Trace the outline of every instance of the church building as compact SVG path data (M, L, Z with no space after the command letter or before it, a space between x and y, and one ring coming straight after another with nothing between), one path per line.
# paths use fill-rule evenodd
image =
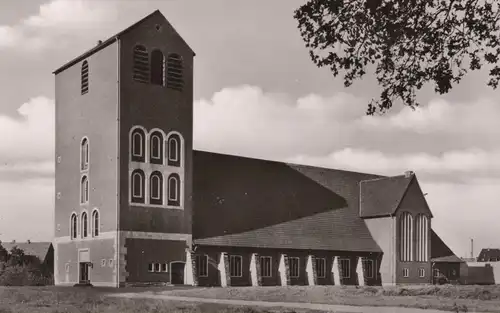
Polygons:
M326 285L383 285L432 283L432 214L414 173L410 171L391 177L279 162L193 150L193 64L195 53L160 12L155 12L55 70L56 127L55 170L54 276L56 285L86 284L117 287L142 283L163 283L202 286Z

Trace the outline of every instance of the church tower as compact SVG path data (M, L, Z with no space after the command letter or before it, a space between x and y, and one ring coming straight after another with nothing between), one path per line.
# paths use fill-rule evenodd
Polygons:
M186 252L191 248L193 108L193 66L194 52L159 11L155 11L140 21L107 40L101 41L93 48L55 71L56 91L56 140L55 263L54 273L56 285L92 284L98 286L122 286L128 283L161 282L177 284L186 282Z

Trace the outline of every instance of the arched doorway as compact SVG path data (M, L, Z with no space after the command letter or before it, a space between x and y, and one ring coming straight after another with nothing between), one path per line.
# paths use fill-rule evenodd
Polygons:
M184 284L185 264L185 262L179 261L175 261L170 263L170 283L174 285L180 285Z

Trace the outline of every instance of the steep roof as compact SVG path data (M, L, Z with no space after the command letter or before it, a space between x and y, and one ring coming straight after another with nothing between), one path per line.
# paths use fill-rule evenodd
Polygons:
M374 175L248 158L194 150L193 159L193 199L196 209L193 218L193 243L202 245L323 250L381 252L380 248L373 239L363 219L359 218L359 181L381 177Z
M492 248L485 248L481 250L477 259L478 262L487 262L491 260L492 258L496 258L498 262L499 260L500 262L500 249Z
M62 71L66 69L88 57L98 51L110 45L120 39L120 37L124 35L130 31L134 29L139 25L153 16L158 15L162 16L169 24L172 29L178 34L177 32L164 16L159 10L155 10L155 11L146 16L135 23L114 35L107 39L101 42L101 43L66 63L54 71L53 74L57 74ZM179 37L191 51L195 55L194 51L189 46L179 34Z
M366 218L373 217L389 216L394 214L398 208L414 176L413 174L407 177L403 175L366 180L360 182L360 217Z
M44 261L51 246L51 242L32 242L8 243L2 242L1 244L6 250L10 252L12 248L16 247L24 251L25 255L29 255L38 257L42 261Z
M437 234L432 228L431 230L431 261L437 263L463 263L464 261L455 255L451 249L444 242Z

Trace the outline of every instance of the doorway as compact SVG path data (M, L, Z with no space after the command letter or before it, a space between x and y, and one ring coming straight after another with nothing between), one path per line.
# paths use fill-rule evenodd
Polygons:
M80 272L79 279L79 284L90 284L89 273L90 264L87 262L80 262L79 265L79 274Z
M171 262L170 267L170 283L176 285L180 285L184 284L184 279L185 263L183 262Z

